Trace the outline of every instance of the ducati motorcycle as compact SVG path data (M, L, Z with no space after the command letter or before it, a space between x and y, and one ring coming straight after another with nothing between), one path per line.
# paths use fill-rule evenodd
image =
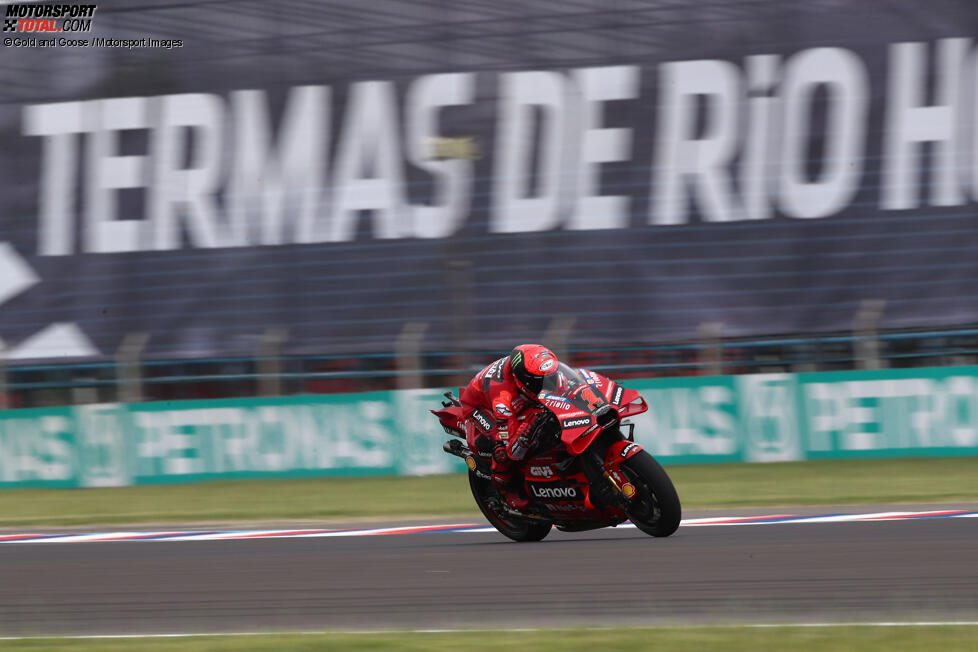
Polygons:
M472 451L465 440L463 407L456 397L446 391L441 410L431 410L447 433L457 438L445 442L443 450L466 461L471 492L482 513L501 534L520 542L543 540L553 527L563 531L582 531L618 525L628 520L650 536L665 537L675 532L681 521L681 505L673 483L661 465L634 440L634 424L624 420L649 409L640 394L588 369L575 369L561 362L556 373L548 376L537 401L556 416L559 431L535 442L531 451L516 467L531 503L525 510L517 511L506 503L490 480L492 443L484 434L479 436Z

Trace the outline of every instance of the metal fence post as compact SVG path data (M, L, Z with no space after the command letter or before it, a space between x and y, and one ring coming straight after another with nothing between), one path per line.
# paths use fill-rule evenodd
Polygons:
M142 354L150 337L149 333L143 332L127 333L114 356L117 368L117 400L122 403L137 403L143 401L141 365Z
M712 375L723 375L723 355L722 342L723 322L707 322L700 324L697 330L700 345L698 359L701 374Z
M886 299L863 299L853 321L853 342L854 354L857 368L866 370L883 369L885 365L881 357L881 349L878 334L878 326L886 305Z
M279 396L283 394L281 372L281 353L282 345L288 340L288 328L268 328L262 334L259 345L257 366L258 376L258 396Z
M428 327L428 322L408 322L403 327L395 342L395 352L398 373L396 385L398 389L417 389L423 387L422 368L420 352L423 339Z
M10 404L7 393L8 389L6 361L7 359L7 351L6 346L2 340L0 340L0 410L4 410L9 408Z

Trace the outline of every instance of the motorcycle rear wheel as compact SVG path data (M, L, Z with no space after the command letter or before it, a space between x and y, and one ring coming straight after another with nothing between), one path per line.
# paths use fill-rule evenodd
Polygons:
M678 529L681 519L681 506L677 493L671 480L659 463L647 452L641 451L622 463L622 468L629 480L639 492L631 501L631 506L627 512L630 520L637 528L654 537L666 537L672 534Z
M544 539L553 527L551 522L529 519L523 519L499 513L487 504L487 498L496 495L495 490L490 481L480 478L470 471L469 476L469 484L475 501L484 515L493 527L506 537L518 542L535 542Z

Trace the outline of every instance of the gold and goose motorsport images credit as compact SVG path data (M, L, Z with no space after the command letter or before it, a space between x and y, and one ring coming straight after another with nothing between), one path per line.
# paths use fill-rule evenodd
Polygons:
M98 4L42 4L21 2L0 6L3 17L3 46L23 48L116 48L126 49L145 48L173 49L183 47L183 40L146 37L111 36L93 33L97 18Z

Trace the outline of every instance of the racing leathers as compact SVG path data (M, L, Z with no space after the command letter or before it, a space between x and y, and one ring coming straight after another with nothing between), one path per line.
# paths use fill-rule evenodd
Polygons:
M492 452L492 482L509 505L515 509L524 510L529 503L529 499L521 494L520 476L514 473L514 466L531 452L541 436L557 429L556 418L535 398L522 393L511 371L510 356L499 359L482 369L459 394L464 409L466 438L470 450L485 450L488 445ZM482 436L489 440L480 442Z

